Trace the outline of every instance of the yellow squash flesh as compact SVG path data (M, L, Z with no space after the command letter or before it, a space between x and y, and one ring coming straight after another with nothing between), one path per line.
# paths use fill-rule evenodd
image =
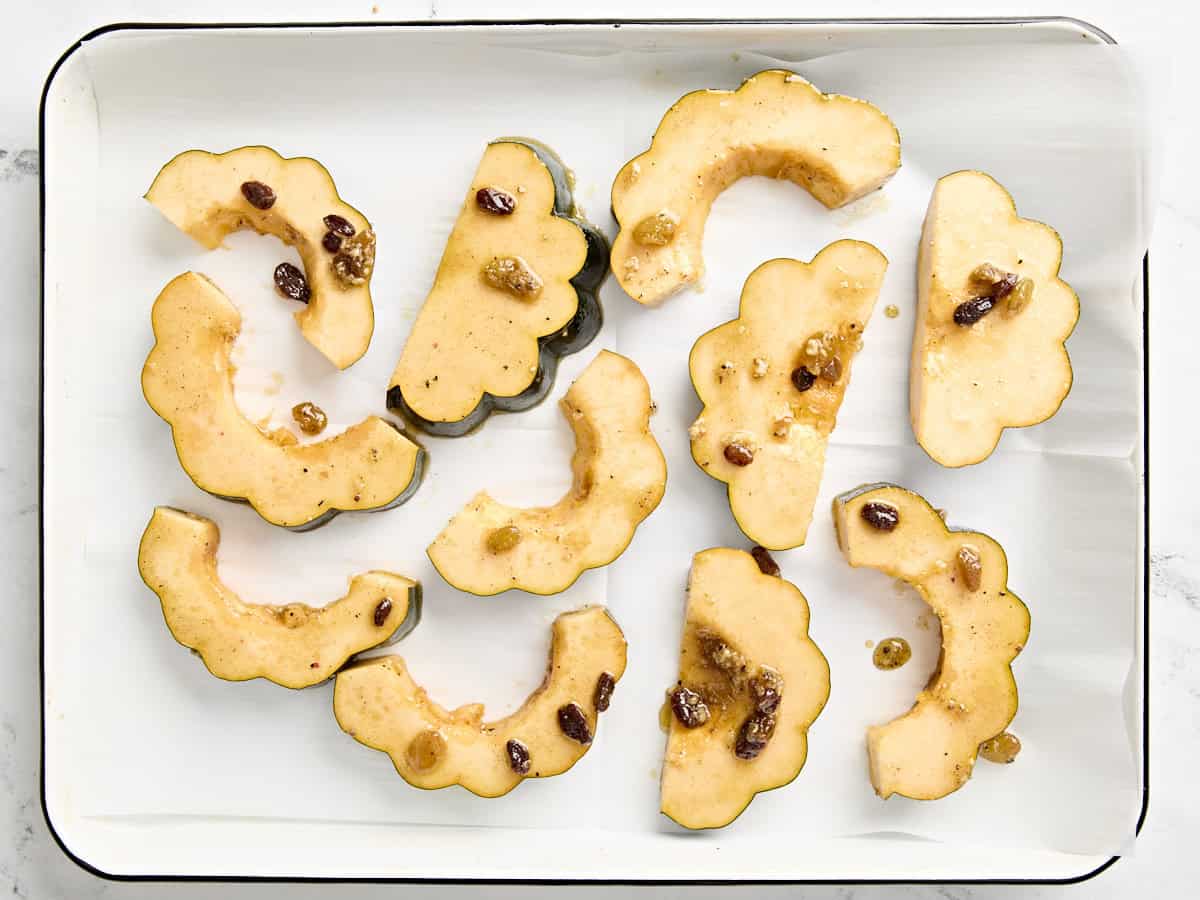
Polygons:
M916 440L937 463L954 468L984 461L996 447L1004 428L1030 426L1050 418L1060 407L1072 386L1072 371L1065 344L1079 317L1079 299L1069 285L1058 277L1063 245L1058 233L1043 223L1018 217L1012 196L998 183L983 172L961 171L940 178L934 190L924 223L919 255L918 304L910 372L910 416ZM984 262L1034 282L1033 300L1019 314L1007 316L1001 305L968 328L953 321L955 307L974 295L970 274Z
M206 277L188 272L171 281L156 299L151 316L156 340L142 371L142 386L147 402L171 427L180 463L198 487L216 495L249 502L262 517L273 524L299 529L317 527L340 511L384 508L406 500L419 485L425 452L385 420L372 416L327 440L301 445L288 430L264 431L241 415L233 394L234 367L229 355L241 326L241 316L225 295Z
M166 623L177 642L197 652L211 673L222 680L241 681L261 677L288 688L302 688L328 679L354 654L397 638L413 629L420 615L420 584L390 572L372 571L352 577L347 595L320 609L301 604L265 605L245 603L218 578L216 556L220 539L217 524L200 516L165 507L157 507L144 533L139 547L139 570L146 585L158 595ZM390 609L377 626L377 610L386 598Z
M437 435L458 436L479 425L493 408L514 412L537 403L552 384L557 357L580 349L599 330L600 314L595 292L605 272L605 241L591 226L576 217L565 176L556 184L555 170L561 171L561 163L540 146L513 140L501 140L487 145L445 249L433 284L409 335L389 385L388 404L421 428ZM488 282L482 272L492 260L519 257L542 282L535 296L520 296ZM515 199L515 209L507 216L481 210L476 198L478 190L499 189Z
M332 265L334 255L322 247L325 215L339 215L354 227L357 235L369 234L373 254L374 239L370 224L360 212L342 201L328 171L312 158L284 158L268 147L250 146L219 154L194 149L177 155L159 173L144 197L175 225L209 250L219 247L229 233L245 228L272 235L296 248L302 260L311 295L306 307L294 314L304 337L341 370L348 367L364 355L371 341L374 323L369 277L363 284L346 284L335 275ZM277 199L269 209L261 210L252 205L241 192L243 182L262 182L274 191Z
M703 335L694 345L689 360L690 377L704 407L690 431L693 460L710 476L727 484L732 515L746 535L769 550L791 548L804 544L823 470L825 450L850 378L852 362L887 269L887 259L871 244L842 240L825 247L809 264L790 259L776 259L760 265L747 279L742 294L738 318ZM837 353L842 373L835 383L820 377L803 393L793 384L791 374L801 363L805 343L812 335L841 329L848 339ZM726 446L735 441L751 448L754 460L743 467L724 457Z
M680 658L679 683L706 696L711 718L703 725L689 730L671 715L661 781L661 811L687 829L720 828L735 820L757 794L788 784L801 772L807 757L807 733L829 697L829 664L809 635L809 607L803 594L787 580L762 573L750 553L717 547L695 554L689 579L686 616ZM733 752L740 728L752 709L745 693L731 693L725 676L704 658L698 639L704 633L717 635L746 660L744 675L751 676L763 665L782 675L783 688L774 733L756 759L741 759Z
M554 507L514 508L494 500L486 491L480 492L454 517L428 548L429 557L441 575L454 587L479 595L492 595L508 589L519 589L538 594L553 594L568 588L584 570L612 563L629 545L637 526L656 508L665 491L667 463L649 428L651 405L649 386L633 361L609 351L602 351L567 392L560 406L575 434L576 448L572 463L575 484ZM500 553L489 549L489 536L501 528L516 528L520 536L516 545Z
M922 800L938 799L958 789L970 778L980 744L1005 730L1017 712L1019 695L1010 665L1028 640L1030 621L1028 609L1007 587L1008 567L1003 547L985 534L948 529L940 515L921 496L895 485L869 485L836 498L832 509L840 547L850 566L874 568L914 586L941 621L942 653L939 666L909 712L886 724L869 728L867 739L871 782L882 799L895 794ZM868 503L886 503L899 512L899 522L891 533L876 529L862 517L862 507ZM962 571L957 557L964 546L977 553L981 567L978 586L972 591Z
M560 615L553 624L549 664L544 682L513 715L490 722L484 721L484 706L475 702L449 711L435 702L411 677L399 656L380 657L355 664L337 674L333 711L340 727L359 742L389 754L400 776L415 788L436 789L458 784L481 797L497 797L509 792L526 777L549 777L566 771L588 751L592 742L583 743L567 736L559 725L559 708L574 703L582 710L590 737L596 736L599 713L595 705L597 682L606 672L616 684L626 666L626 644L621 630L603 608L591 607ZM529 753L529 770L523 775L513 770L507 750L509 740L519 741Z
M706 221L716 196L743 176L758 175L794 181L828 208L840 207L881 187L900 166L900 137L893 123L872 104L850 97L822 93L798 75L782 70L766 70L748 79L737 91L701 90L686 95L671 107L660 122L649 150L624 165L612 187L612 210L621 228L612 249L611 268L625 291L641 304L656 304L703 276L702 244ZM634 237L639 227L657 215L675 222L673 238L651 237L649 242Z

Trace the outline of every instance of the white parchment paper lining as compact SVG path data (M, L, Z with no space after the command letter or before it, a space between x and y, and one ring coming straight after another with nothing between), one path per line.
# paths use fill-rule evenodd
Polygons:
M325 35L109 40L87 48L100 109L103 287L71 308L94 333L96 353L71 390L90 420L93 480L81 563L95 589L70 616L88 672L86 710L68 728L91 748L74 802L90 815L180 814L660 832L679 830L657 813L657 773L664 739L656 724L663 689L673 680L686 574L692 552L711 545L749 546L729 516L723 488L691 463L685 428L698 411L685 360L697 335L734 315L741 284L753 268L776 255L806 259L842 236L875 242L891 263L832 441L808 546L776 557L812 605L812 634L832 664L831 701L811 732L808 765L793 785L758 798L731 828L703 840L750 841L767 834L822 836L889 832L956 844L1033 847L1093 854L1119 851L1130 836L1140 804L1139 769L1122 692L1132 667L1141 560L1138 551L1141 377L1140 299L1130 294L1147 240L1150 177L1139 81L1116 48L1019 46L846 51L793 66L823 89L869 99L893 117L903 137L903 168L881 193L831 213L794 185L748 178L719 197L706 230L707 283L653 310L637 307L610 277L602 291L607 324L591 348L564 361L550 401L523 415L495 417L476 435L456 441L422 439L432 456L426 484L407 506L383 514L348 516L302 536L268 527L247 508L206 496L179 470L166 427L143 403L137 379L150 342L149 306L163 283L189 267L210 274L241 306L246 322L237 347L239 404L282 425L293 403L314 400L340 429L383 406L384 389L486 140L502 134L532 135L554 146L577 174L579 203L611 235L608 184L623 161L644 149L664 109L688 89L729 86L777 61L748 52L552 52L459 44L448 34L397 45L376 34L348 44ZM249 600L324 603L340 595L350 574L379 566L422 579L425 620L401 648L415 675L446 706L481 699L495 717L514 707L540 681L553 616L586 603L607 603L629 637L630 663L592 752L565 777L525 784L503 800L484 801L458 789L424 793L404 785L384 756L353 743L332 721L329 685L293 693L266 683L222 684L172 641L134 566L137 541L154 504L171 504L213 517L221 527L220 574ZM1008 433L986 464L959 471L940 469L913 442L906 413L917 235L934 180L961 167L987 170L1013 192L1021 214L1053 223L1066 242L1062 273L1082 297L1082 316L1070 343L1075 387L1057 417L1040 427ZM1013 726L1025 749L1010 768L980 763L968 787L937 803L876 799L867 779L863 730L904 711L936 661L939 631L917 597L875 572L849 570L836 551L828 508L833 494L870 480L897 480L949 510L950 522L985 529L1008 549L1011 584L1032 610L1032 637L1015 665L1022 705ZM453 512L480 487L511 503L553 503L569 484L570 433L554 402L602 346L630 355L648 376L659 409L651 424L669 459L668 495L620 560L557 596L476 598L451 590L430 566L423 550ZM375 338L368 356L340 375L303 341L270 282L275 263L295 256L275 240L235 234L227 251L205 253L140 199L160 165L185 147L223 150L253 142L320 159L379 232ZM913 643L914 661L896 672L876 672L864 643L896 634Z

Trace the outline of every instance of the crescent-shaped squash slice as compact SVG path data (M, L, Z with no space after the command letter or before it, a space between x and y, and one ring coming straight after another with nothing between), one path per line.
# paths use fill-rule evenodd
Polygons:
M840 548L851 566L875 568L914 587L941 620L942 648L939 665L909 712L884 725L869 728L867 739L871 781L877 793L885 799L894 793L920 800L938 799L960 788L970 778L980 744L1004 731L1017 712L1019 695L1010 665L1027 641L1030 625L1028 609L1007 587L1008 567L1003 547L985 534L948 529L938 512L919 495L892 484L867 485L833 500L834 520Z
M804 188L829 209L839 207L881 187L900 166L900 139L893 122L871 103L842 95L824 94L798 75L782 70L766 70L748 79L736 91L702 90L686 94L667 111L655 132L650 149L624 165L612 186L612 210L620 228L612 249L612 269L625 292L642 304L656 304L703 276L702 242L707 218L716 196L743 176L759 175L791 181Z
M428 548L429 557L441 575L454 587L479 595L490 595L514 588L538 594L552 594L567 589L585 570L609 564L627 548L638 525L654 510L664 495L667 469L664 457L649 428L651 405L649 386L633 361L609 351L601 351L565 395L560 405L575 434L576 448L572 464L574 483L570 491L554 507L514 508L494 500L485 490L477 494L451 521Z
M596 293L607 271L607 242L598 230L581 218L574 204L568 173L560 160L544 145L520 139L501 139L487 146L445 248L434 283L416 319L390 383L386 402L423 430L441 436L459 436L480 425L493 410L512 412L527 409L543 399L553 383L558 358L586 347L599 330L602 316Z
M1054 416L1069 392L1074 378L1065 344L1079 317L1079 298L1059 276L1063 244L1057 232L1043 223L1018 217L1012 196L990 176L978 171L961 171L940 178L935 187L924 223L918 263L918 307L911 360L910 415L916 440L937 463L954 467L979 463L993 452L1004 428L1034 425Z
M245 603L218 578L216 556L220 538L217 524L203 517L167 507L156 507L139 547L139 570L147 586L159 596L166 624L179 644L197 651L212 674L225 680L240 681L261 677L289 688L302 688L329 679L353 654L403 637L420 621L420 583L385 571L372 571L352 577L347 595L320 609L297 603L276 606Z
M358 662L337 674L334 696L334 713L340 727L359 742L389 754L400 776L415 788L436 789L457 784L484 798L505 795L526 777L549 777L566 771L588 751L595 737L600 713L607 709L612 693L626 666L626 643L621 630L602 607L590 607L560 615L553 624L549 663L544 681L512 715L490 722L484 721L484 705L475 702L449 711L435 702L411 677L402 658L393 655Z
M803 594L787 580L763 573L753 556L743 551L718 547L695 554L690 574L678 682L669 694L670 718L661 781L661 811L684 827L696 829L723 827L740 815L757 793L786 785L798 775L807 760L807 731L820 713L829 695L829 665L809 634L809 607Z
M157 297L151 315L156 342L142 370L142 389L148 403L171 427L180 463L199 488L228 499L246 500L267 522L303 531L325 523L340 511L384 509L406 501L420 484L425 452L384 419L371 416L331 439L302 445L285 428L267 432L247 420L238 409L233 392L234 367L229 357L242 320L236 308L210 280L195 273L186 273L173 279Z
M340 198L329 172L313 158L285 158L269 147L250 146L219 154L194 149L177 155L160 171L144 197L170 221L209 250L218 247L228 233L245 228L272 235L295 248L302 259L309 296L306 307L295 314L303 336L341 370L351 365L367 351L375 324L369 282L374 265L376 237L367 218Z
M748 277L742 292L738 318L702 335L691 350L689 365L692 382L705 407L689 430L693 459L708 475L727 484L732 516L747 536L767 549L788 549L804 544L822 476L826 446L850 378L851 367L886 271L888 261L873 245L843 239L827 246L809 263L779 258L762 264Z

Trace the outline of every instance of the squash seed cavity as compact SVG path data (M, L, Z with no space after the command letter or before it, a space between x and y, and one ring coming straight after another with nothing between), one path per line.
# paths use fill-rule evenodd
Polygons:
M898 637L889 637L878 642L873 653L873 662L876 668L882 670L891 670L899 668L908 662L912 655L910 646L904 638Z

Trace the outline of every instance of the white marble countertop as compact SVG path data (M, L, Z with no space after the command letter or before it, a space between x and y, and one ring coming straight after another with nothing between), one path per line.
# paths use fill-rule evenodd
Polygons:
M1186 896L1200 877L1200 855L1191 844L1200 838L1200 807L1195 803L1194 750L1200 743L1200 600L1200 488L1189 472L1197 447L1194 391L1200 388L1200 355L1189 348L1197 333L1190 308L1196 288L1187 273L1200 231L1200 185L1194 181L1186 160L1195 159L1200 131L1187 90L1200 84L1200 56L1194 49L1200 6L1166 1L1161 8L1103 0L1063 0L1057 5L1038 6L996 1L984 7L929 0L923 4L864 0L812 5L775 2L617 2L579 7L560 2L489 3L469 0L327 2L256 0L174 0L61 0L42 4L4 3L5 47L0 70L0 240L8 249L2 303L10 325L0 329L3 415L13 437L0 448L0 521L5 522L0 557L10 580L0 638L0 893L25 898L269 897L281 890L271 885L143 884L105 882L84 872L62 854L48 833L38 799L39 745L37 531L38 190L37 103L46 73L65 48L94 27L117 21L293 21L546 16L896 16L1057 14L1079 17L1103 28L1127 46L1172 60L1172 97L1160 129L1165 145L1161 198L1152 244L1151 369L1152 575L1150 666L1151 676L1151 801L1148 819L1132 853L1081 888L1007 888L999 886L752 888L746 896L873 897L887 893L907 897L1050 896L1069 891L1087 897ZM439 896L551 896L562 889L298 885L285 888L293 898L341 895L380 897L406 891ZM716 897L732 893L724 889L645 888L641 895ZM629 889L580 888L576 894L624 896ZM1185 305L1177 311L1171 303L1180 291Z

